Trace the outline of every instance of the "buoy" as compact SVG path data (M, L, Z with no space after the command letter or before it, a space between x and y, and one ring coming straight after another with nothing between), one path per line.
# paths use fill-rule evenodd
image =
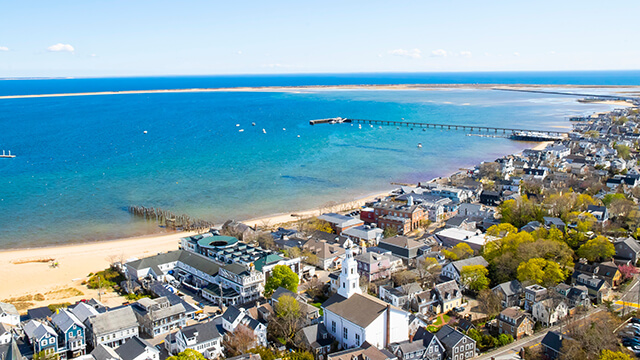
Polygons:
M300 138L300 135L297 135L298 138Z
M149 133L145 130L145 131L142 132L145 134Z

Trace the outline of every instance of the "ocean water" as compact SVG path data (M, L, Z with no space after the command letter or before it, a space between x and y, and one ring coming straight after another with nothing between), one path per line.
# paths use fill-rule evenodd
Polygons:
M131 217L125 209L129 204L158 207L221 223L230 218L242 219L313 208L331 201L338 202L392 188L390 182L417 182L451 174L459 169L533 146L505 139L468 136L465 131L426 130L404 128L339 125L309 125L308 120L337 116L368 119L416 121L564 130L570 125L567 117L613 109L608 105L578 103L574 97L539 94L457 89L432 91L338 90L309 90L289 92L242 92L145 94L0 100L0 149L10 149L18 158L0 160L0 248L30 247L118 238L157 232L157 226ZM212 77L39 80L0 81L0 94L26 94L114 90L211 87ZM239 87L269 81L271 85L311 84L310 76L272 79L250 78L234 83ZM411 82L377 75L390 83ZM569 77L548 84L574 83ZM637 74L626 84L639 84ZM335 81L316 77L316 83Z

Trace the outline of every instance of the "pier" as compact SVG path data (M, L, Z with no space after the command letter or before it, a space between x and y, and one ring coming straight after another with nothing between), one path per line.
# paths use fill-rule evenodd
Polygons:
M567 134L566 132L551 130L537 130L518 128L508 128L484 126L460 124L444 124L386 120L357 119L341 118L331 118L327 119L310 120L310 125L323 124L348 123L368 124L373 125L417 128L430 129L428 128L447 130L461 130L473 132L473 131L499 134L510 134L528 132L545 134L550 136L561 137Z
M10 150L8 154L5 154L5 152L3 149L2 154L1 156L0 154L0 158L15 158L16 156L17 155L12 155Z

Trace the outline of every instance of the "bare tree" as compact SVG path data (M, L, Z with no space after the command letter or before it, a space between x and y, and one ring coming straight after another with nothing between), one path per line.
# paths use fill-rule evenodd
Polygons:
M254 333L249 328L242 324L239 324L233 332L226 334L223 340L223 345L227 352L227 356L230 357L237 356L246 353L249 349L253 348L256 342Z

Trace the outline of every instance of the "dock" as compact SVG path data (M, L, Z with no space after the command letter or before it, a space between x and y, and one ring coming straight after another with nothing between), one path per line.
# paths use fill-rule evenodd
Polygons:
M483 126L460 124L445 124L401 121L383 120L359 119L340 118L333 118L314 120L309 121L311 125L322 124L351 123L376 125L379 126L391 126L430 129L428 128L447 130L461 130L475 132L473 131L498 134L533 133L545 134L554 137L562 137L568 134L565 132L554 130L540 130L517 128L510 128Z
M7 155L6 153L5 155L5 153L4 149L1 156L0 154L0 158L15 158L16 156L17 155L12 155L10 150Z

